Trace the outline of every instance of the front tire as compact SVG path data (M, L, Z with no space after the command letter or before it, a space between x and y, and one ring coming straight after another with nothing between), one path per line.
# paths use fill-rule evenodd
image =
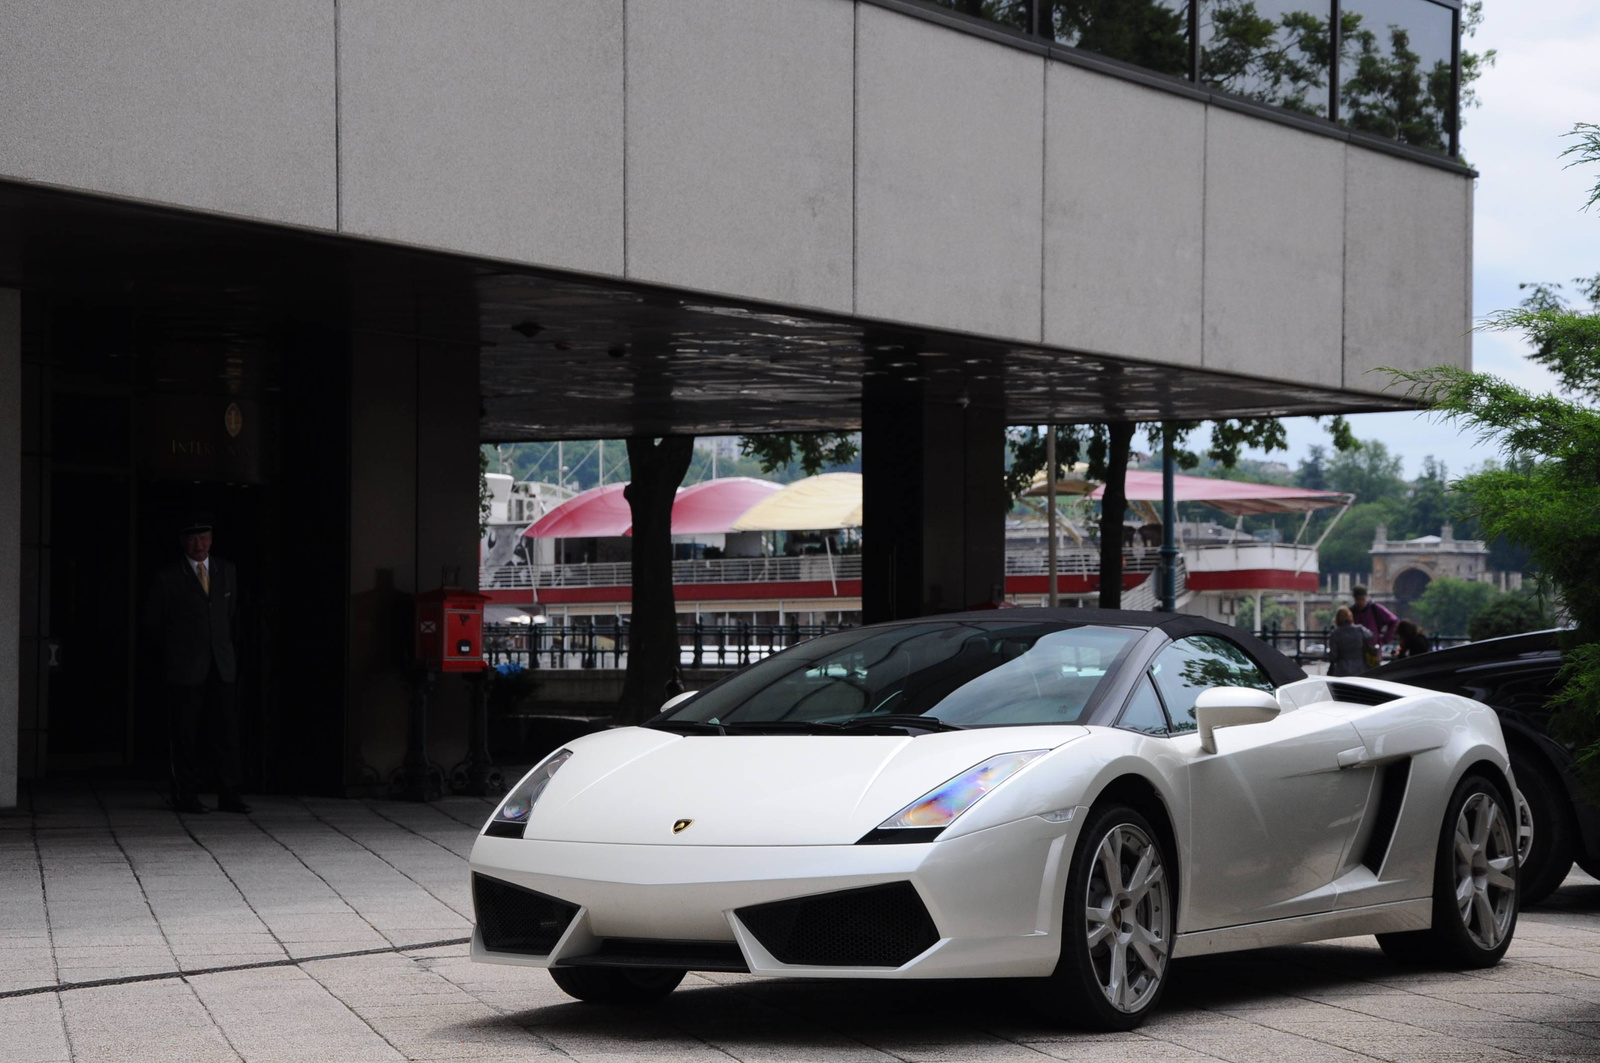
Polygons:
M645 1004L663 998L674 990L687 974L683 969L634 969L591 967L551 967L549 972L558 987L570 996L588 1003L623 1005Z
M1114 804L1093 813L1077 843L1067 885L1061 956L1054 974L1036 987L1036 1002L1053 1017L1094 1029L1123 1031L1136 1028L1155 1007L1165 987L1173 937L1174 908L1169 865L1161 836L1137 809Z
M1468 774L1457 787L1447 807L1435 862L1432 925L1430 930L1376 935L1381 948L1392 958L1405 962L1460 968L1481 968L1496 965L1510 946L1517 917L1517 815L1513 803L1496 783L1480 775Z

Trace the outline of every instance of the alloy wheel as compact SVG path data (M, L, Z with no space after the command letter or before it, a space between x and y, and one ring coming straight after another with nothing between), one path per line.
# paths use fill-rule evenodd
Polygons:
M1506 935L1515 910L1515 884L1514 869L1518 859L1516 839L1499 803L1488 793L1480 791L1470 795L1459 813L1455 830L1455 867L1457 908L1469 936L1478 947L1487 951L1495 949Z
M1115 825L1100 842L1088 881L1085 912L1089 957L1101 989L1112 1006L1125 1013L1139 1012L1159 987L1170 953L1170 914L1168 886L1159 848L1145 832L1131 823Z
M1520 791L1515 791L1515 800L1517 812L1517 842L1516 849L1519 868L1526 863L1534 838L1534 821L1530 804Z

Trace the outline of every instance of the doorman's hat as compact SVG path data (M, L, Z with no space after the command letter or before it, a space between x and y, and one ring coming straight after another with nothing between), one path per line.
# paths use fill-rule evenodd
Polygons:
M179 534L185 535L205 533L213 531L213 521L210 513L190 513L183 518Z

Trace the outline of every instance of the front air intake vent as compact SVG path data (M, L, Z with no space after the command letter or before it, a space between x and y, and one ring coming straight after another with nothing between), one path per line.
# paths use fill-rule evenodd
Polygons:
M1327 686L1330 696L1334 701L1360 705L1375 706L1398 700L1398 695L1356 684L1333 682L1328 682Z
M543 956L550 953L578 911L576 906L552 897L506 882L479 874L473 874L473 896L476 920L485 948L491 951Z
M938 942L939 933L915 888L909 881L880 886L847 890L738 909L735 913L742 923L775 958L784 964L842 967L859 966L900 967Z

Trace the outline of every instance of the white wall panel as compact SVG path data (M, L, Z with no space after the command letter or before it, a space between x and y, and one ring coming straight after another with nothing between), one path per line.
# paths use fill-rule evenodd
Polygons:
M857 72L856 307L860 314L1035 341L1040 337L1043 114L1043 58L868 5L858 6Z
M1044 243L1044 341L1052 345L1194 366L1201 360L1205 105L1061 63L1052 63L1047 78Z
M1209 109L1206 166L1204 367L1264 377L1337 387L1342 381L1344 190L1344 143L1214 107Z
M835 0L628 0L627 214L629 275L641 279L847 312L851 308L852 211L853 5Z
M1344 386L1357 390L1382 391L1393 378L1376 367L1419 369L1439 365L1470 366L1471 182L1460 177L1353 146L1348 152L1344 330L1345 342Z
M342 225L348 232L530 263L612 274L623 272L622 131L623 127L622 0L566 0L560 3L530 3L525 0L411 0L343 0L340 6L340 71Z
M0 6L0 175L280 222L332 228L335 222L334 7L325 0L275 0L271 3L218 3L211 0L9 0Z

